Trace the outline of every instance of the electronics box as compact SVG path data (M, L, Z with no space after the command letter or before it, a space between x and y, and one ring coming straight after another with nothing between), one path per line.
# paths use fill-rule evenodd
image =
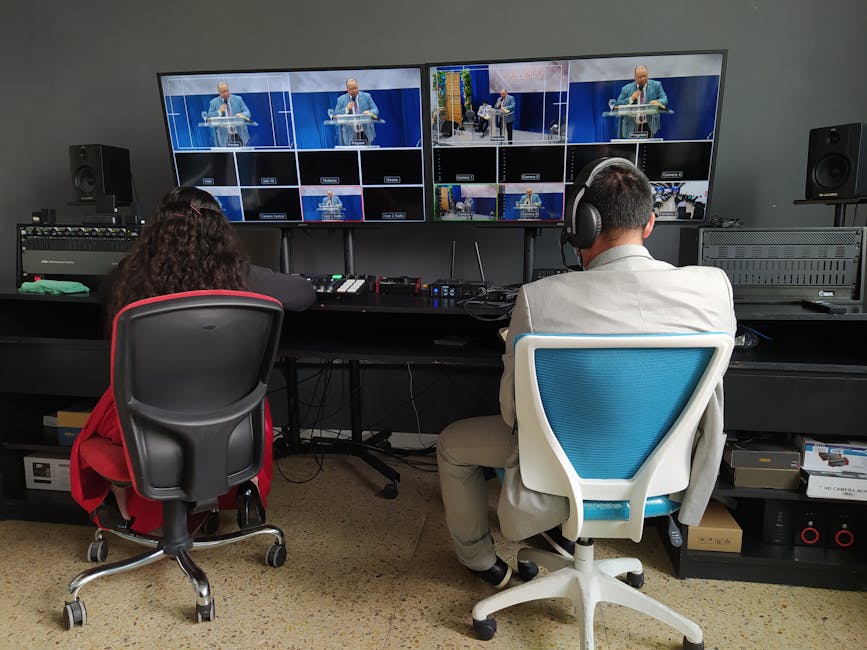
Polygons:
M761 439L760 440L738 441L726 441L723 457L727 464L734 468L749 468L798 470L800 465L800 453L798 449L792 449L783 444Z
M867 474L855 473L822 472L804 471L801 476L801 480L805 485L806 495L810 497L859 501L867 501Z
M835 473L854 473L867 474L867 441L851 441L829 442L821 441L806 437L800 437L799 440L802 451L802 458L801 467L810 472Z
M799 486L800 480L800 469L771 469L751 467L733 467L726 465L726 474L732 484L736 487L782 489L796 490Z
M112 273L134 244L139 232L134 228L106 226L36 226L32 224L18 224L17 229L17 283L33 281L38 278L47 279L79 281L94 289L104 278Z
M419 295L421 288L421 277L410 277L406 276L394 277L387 277L379 276L376 281L375 286L375 293L386 295Z
M778 442L761 438L759 439L738 441L732 440L726 442L723 455L726 474L733 485L738 487L785 489L797 489L799 485L800 452Z
M687 549L698 550L740 553L742 541L742 530L726 507L719 502L711 501L708 506L699 525L688 527Z
M469 281L440 279L429 285L430 297L435 297L462 299L463 298L476 298L483 297L486 293L491 284L487 281Z
M70 491L70 459L60 454L53 454L46 453L36 456L27 456L23 458L25 473L25 484L28 489L34 489L64 491Z
M867 251L867 227L834 227L830 228L760 228L754 229L716 228L703 228L699 230L699 265L721 267L731 280L735 302L789 302L804 299L856 303L863 302L866 267L865 258Z
M71 446L85 425L90 416L91 411L58 411L56 421L58 444L64 446Z

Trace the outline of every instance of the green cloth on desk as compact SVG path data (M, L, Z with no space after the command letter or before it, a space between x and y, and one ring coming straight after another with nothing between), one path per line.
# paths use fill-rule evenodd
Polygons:
M47 294L55 295L62 294L89 294L90 291L88 287L79 282L73 281L49 280L39 280L35 282L25 282L19 287L18 291L22 293Z

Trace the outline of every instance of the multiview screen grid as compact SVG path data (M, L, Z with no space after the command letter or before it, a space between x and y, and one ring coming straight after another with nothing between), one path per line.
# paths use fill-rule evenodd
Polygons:
M433 129L432 142L433 206L436 221L555 222L562 220L566 193L585 164L603 156L621 156L637 164L651 181L658 220L704 220L712 175L713 148L716 135L724 56L723 52L656 55L624 55L564 60L467 64L439 64L428 68Z
M561 222L566 193L584 164L602 156L620 156L635 162L651 179L656 214L659 220L703 220L711 187L714 144L718 130L724 52L641 55L621 55L564 60L432 65L426 71L430 103L430 120L422 119L421 94L422 70L415 68L159 75L178 183L203 187L216 196L231 220L311 223L424 221L426 192L432 200L432 215L436 221L487 221L506 224ZM422 152L422 129L431 129L431 153ZM431 160L433 188L425 190L424 165Z
M230 220L247 222L346 223L424 222L424 163L421 128L421 68L394 68L382 69L176 74L160 74L159 78L178 184L202 187L215 196Z

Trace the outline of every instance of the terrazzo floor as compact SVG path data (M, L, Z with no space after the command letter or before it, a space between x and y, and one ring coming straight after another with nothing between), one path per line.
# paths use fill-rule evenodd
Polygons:
M576 648L575 619L568 601L550 600L523 605L497 613L498 633L492 641L482 643L472 636L470 611L476 601L492 593L489 587L460 566L454 558L446 532L436 474L398 464L402 477L399 498L390 501L376 496L384 481L357 458L326 456L321 474L312 456L294 456L276 461L285 477L302 483L290 483L277 472L268 511L269 521L283 528L287 538L288 561L280 570L267 567L262 559L270 541L264 538L195 553L196 560L208 575L216 601L216 621L194 624L194 593L176 563L165 561L89 584L80 592L89 612L86 626L66 632L61 617L66 585L75 574L89 567L84 555L93 530L86 527L14 521L0 521L0 541L4 549L0 579L0 648L339 648L362 649L435 648L524 649ZM675 578L658 534L651 530L640 544L624 541L597 543L597 558L631 554L645 562L645 592L694 620L703 628L706 649L804 649L865 647L867 635L867 594L863 593L736 582ZM614 605L601 605L594 618L597 649L680 648L681 636L655 620ZM138 553L142 548L111 537L111 560ZM520 544L503 542L495 529L500 554L512 564ZM234 513L223 513L223 530L231 530ZM493 513L496 484L491 480L491 508Z

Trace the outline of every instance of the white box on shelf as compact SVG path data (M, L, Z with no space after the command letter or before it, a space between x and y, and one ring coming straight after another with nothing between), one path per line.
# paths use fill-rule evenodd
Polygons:
M803 471L800 479L806 486L806 495L810 497L858 501L867 501L867 474L854 473L820 472L811 472Z
M23 459L25 471L25 484L28 489L36 489L62 491L70 491L70 459L62 454L54 454L44 453L39 455L25 456Z
M867 441L822 441L806 437L800 439L802 454L801 468L810 472L839 473L858 473L867 474Z

